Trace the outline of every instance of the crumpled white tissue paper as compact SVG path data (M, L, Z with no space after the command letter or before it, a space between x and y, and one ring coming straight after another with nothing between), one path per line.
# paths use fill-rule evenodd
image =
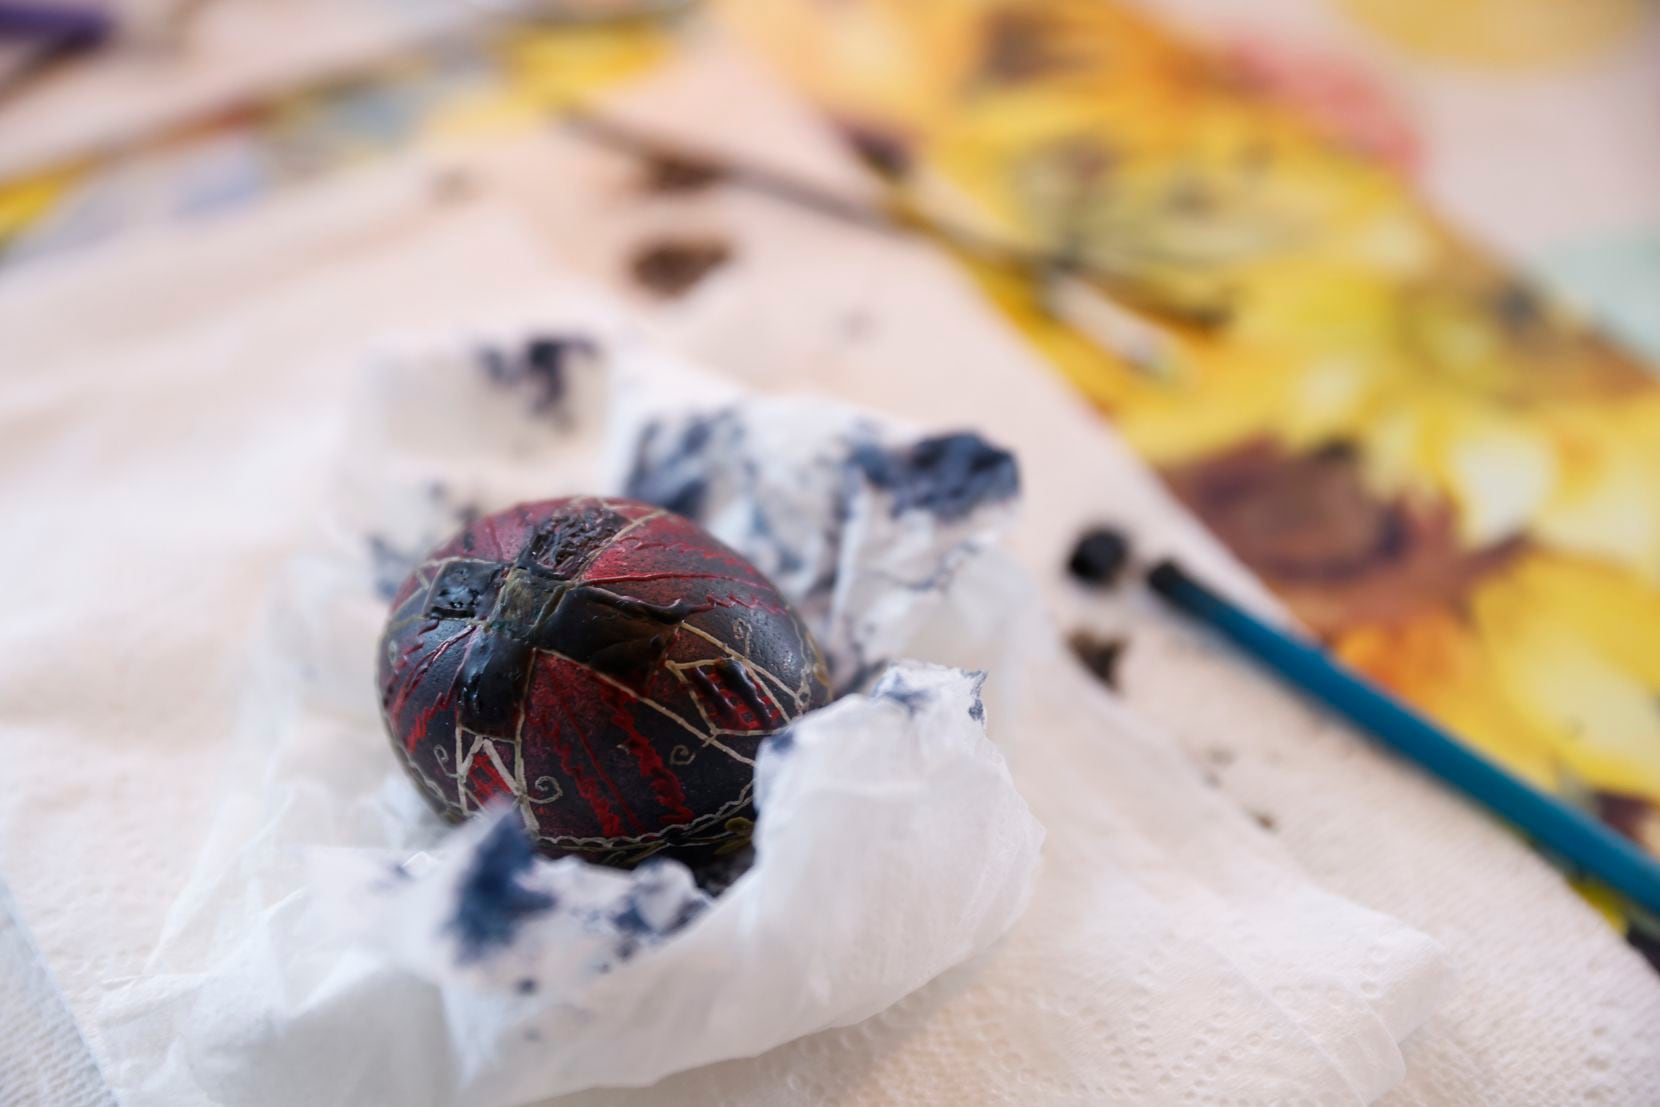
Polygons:
M971 434L920 438L826 401L748 397L617 332L415 344L383 351L370 369L339 478L336 513L275 594L242 730L243 770L227 781L224 811L146 974L104 1002L104 1028L120 1057L123 1043L168 1041L162 1065L112 1075L129 1103L174 1102L183 1094L231 1104L515 1104L590 1087L646 1084L685 1068L758 1053L808 1033L865 1019L993 943L1024 910L1044 837L987 733L981 673L928 662L929 645L1016 622L1016 593L976 592L971 613L951 581L984 556L1017 491L1013 458ZM451 832L426 810L385 746L370 669L386 595L423 552L470 516L523 499L599 490L650 499L692 515L770 574L820 639L840 698L771 741L758 759L753 863L712 896L676 861L654 861L629 874L535 856L511 815L487 814Z

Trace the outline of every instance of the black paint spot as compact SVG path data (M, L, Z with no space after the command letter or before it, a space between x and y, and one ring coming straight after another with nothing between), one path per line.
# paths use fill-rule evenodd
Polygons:
M1118 666L1128 642L1120 638L1100 638L1087 631L1080 630L1069 636L1068 643L1074 654L1094 676L1110 689L1118 690Z
M520 924L527 918L556 908L558 900L551 894L522 887L517 878L533 866L535 852L521 825L511 818L502 819L479 844L475 857L459 883L456 910L448 929L456 935L460 946L459 960L463 963L474 962L511 943Z
M538 987L537 981L532 978L526 977L518 980L515 985L516 992L522 995L528 995L533 994L537 991Z
M733 251L727 242L711 238L663 239L646 243L637 249L630 260L630 272L637 283L653 293L666 298L684 294L710 273L731 260Z
M704 160L677 155L664 155L651 158L644 165L641 185L645 191L661 194L681 194L702 191L725 178L725 172L719 165Z
M569 389L569 375L574 359L597 356L598 347L591 339L578 335L535 335L516 350L509 351L496 347L484 347L478 354L480 364L488 380L503 388L524 388L530 393L530 409L537 414L560 412Z
M967 713L970 719L983 725L985 721L985 713L982 692L987 676L984 671L975 671L970 674L973 679L971 690L971 703Z
M927 691L906 685L891 673L879 682L872 693L873 697L890 701L902 706L910 716L914 716L929 703L931 696Z
M1072 552L1067 565L1068 572L1081 583L1110 589L1115 583L1129 555L1129 543L1121 532L1111 527L1097 526L1086 531L1079 539Z
M1492 297L1492 313L1504 327L1513 334L1523 334L1545 323L1545 306L1540 296L1527 286L1515 281L1510 281L1503 284Z
M572 357L592 357L597 353L596 346L587 338L564 336L541 336L532 339L524 349L524 376L537 386L538 394L533 404L535 411L548 410L560 406L568 389L567 371Z
M862 123L842 122L837 127L856 155L867 166L883 176L900 178L910 170L913 158L910 141L895 132Z
M849 460L873 486L894 496L893 515L915 509L928 510L945 522L960 519L982 505L1007 500L1019 493L1018 468L1014 456L969 431L923 439L906 448L887 449L865 442L855 447Z

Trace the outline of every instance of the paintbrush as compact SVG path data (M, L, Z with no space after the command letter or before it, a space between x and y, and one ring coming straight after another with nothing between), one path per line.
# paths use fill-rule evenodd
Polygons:
M1524 782L1350 670L1333 661L1327 653L1257 619L1193 577L1173 561L1164 560L1146 574L1150 589L1174 608L1219 632L1266 668L1370 734L1375 740L1509 823L1563 863L1600 882L1649 914L1660 915L1660 863L1603 823Z

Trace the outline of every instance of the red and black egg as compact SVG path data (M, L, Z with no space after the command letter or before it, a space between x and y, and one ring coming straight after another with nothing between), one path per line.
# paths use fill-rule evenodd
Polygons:
M379 677L383 715L397 755L437 811L458 822L497 798L515 803L540 852L626 866L663 851L694 862L743 846L752 824L753 763L764 740L830 698L824 661L804 625L769 581L744 559L685 517L636 501L589 497L524 504L477 520L418 565L396 594L380 646Z

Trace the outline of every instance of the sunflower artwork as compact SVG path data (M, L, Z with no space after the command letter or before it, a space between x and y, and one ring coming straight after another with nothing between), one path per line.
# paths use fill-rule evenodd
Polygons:
M1144 15L1102 0L914 4L899 0L843 0L835 4L746 0L737 21L891 181L897 203L1065 264L1065 288L1037 271L966 260L990 297L1104 413L1181 498L1338 657L1531 782L1589 810L1660 855L1660 378L1465 240L1424 206L1397 165L1404 136L1359 97L1349 97L1346 130L1278 94L1257 67L1179 40Z

